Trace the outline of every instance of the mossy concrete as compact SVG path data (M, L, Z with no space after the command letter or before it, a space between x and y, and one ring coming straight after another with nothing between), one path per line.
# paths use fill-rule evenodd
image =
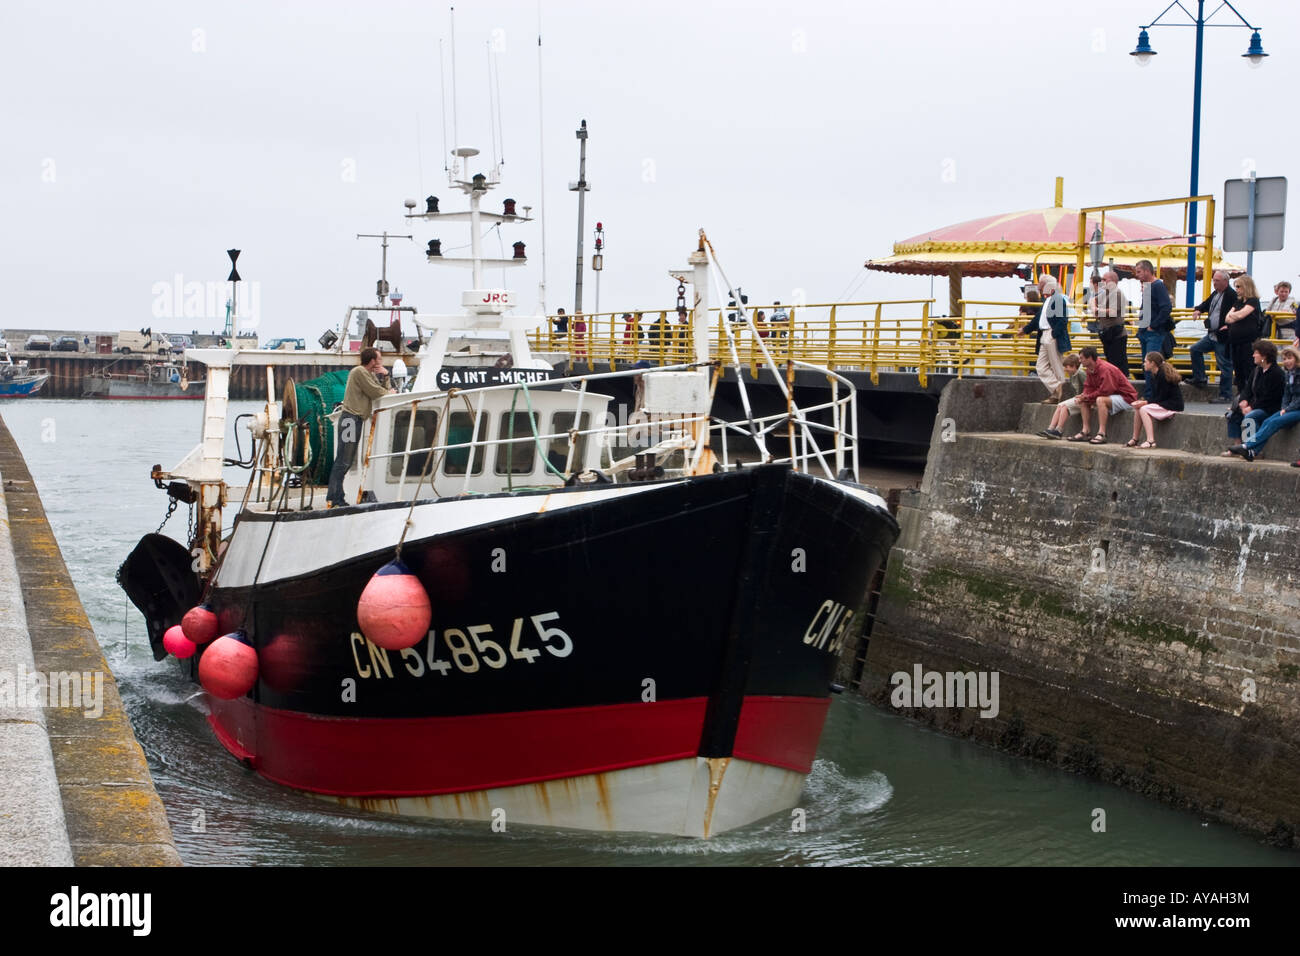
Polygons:
M1023 385L1000 394L998 382L985 383L979 422L1004 431L968 429L971 384L945 391L922 489L900 497L900 538L889 559L861 686L863 694L890 708L891 674L911 671L998 671L1000 702L997 717L979 718L977 708L905 708L906 712L943 730L1122 785L1252 831L1279 845L1295 846L1300 824L1300 543L1300 471L1280 464L1255 464L1163 448L1156 453L1049 441L1014 430L1038 423L1043 411L1023 406Z
M145 759L120 698L115 681L69 575L26 464L9 431L0 418L0 467L9 514L9 528L30 641L31 657L36 672L89 672L102 682L102 715L89 717L84 706L43 708L40 713L46 747L52 756L58 791L50 793L44 816L60 813L75 865L179 865L181 861Z

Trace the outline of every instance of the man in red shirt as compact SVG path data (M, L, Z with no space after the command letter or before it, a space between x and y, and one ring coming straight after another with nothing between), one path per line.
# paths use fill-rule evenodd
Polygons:
M1106 428L1108 417L1130 409L1137 398L1137 394L1131 380L1115 366L1099 358L1096 348L1089 346L1080 350L1081 362L1087 374L1083 392L1077 399L1082 420L1081 431L1067 440L1077 442L1086 441L1098 445L1107 443ZM1090 430L1090 410L1095 404L1098 416L1098 433L1091 438L1087 437Z

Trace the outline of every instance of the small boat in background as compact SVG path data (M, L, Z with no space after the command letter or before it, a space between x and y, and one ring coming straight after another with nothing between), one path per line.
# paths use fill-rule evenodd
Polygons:
M205 379L190 379L187 366L182 362L158 361L146 363L141 372L114 371L112 366L87 376L84 384L83 397L89 398L174 400L178 399L203 400Z
M26 360L13 361L7 350L0 350L0 398L11 397L27 397L37 394L51 375L46 369L30 369Z

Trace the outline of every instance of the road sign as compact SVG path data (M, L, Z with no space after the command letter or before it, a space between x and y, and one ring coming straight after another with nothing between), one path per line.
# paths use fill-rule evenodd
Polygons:
M1233 179L1225 182L1224 197L1224 213L1223 250L1233 252L1278 251L1283 249L1287 182L1285 177L1274 177L1255 179L1253 172L1249 179Z

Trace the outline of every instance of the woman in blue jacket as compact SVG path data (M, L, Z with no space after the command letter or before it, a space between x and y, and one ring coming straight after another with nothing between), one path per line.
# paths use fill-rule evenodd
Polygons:
M1279 430L1291 427L1300 421L1300 351L1289 346L1282 349L1282 362L1284 378L1284 386L1281 409L1263 420L1253 437L1230 449L1231 453L1240 455L1248 461L1254 461L1257 451Z

